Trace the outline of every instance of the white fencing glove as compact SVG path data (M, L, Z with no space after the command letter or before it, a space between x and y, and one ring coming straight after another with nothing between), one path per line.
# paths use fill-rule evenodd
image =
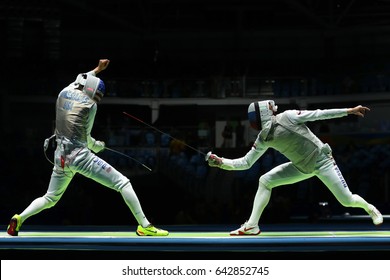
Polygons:
M208 162L209 166L214 167L220 167L222 164L222 158L221 158L214 154L210 154L210 156L208 158Z
M50 139L48 138L44 140L44 146L43 144L44 150L45 152L48 148Z
M44 140L44 145L43 145L45 153L46 151L47 150L51 139L55 137L56 135L54 134L48 138Z
M105 142L101 141L98 141L96 140L93 145L91 149L94 153L97 153L103 150L104 150L105 146Z

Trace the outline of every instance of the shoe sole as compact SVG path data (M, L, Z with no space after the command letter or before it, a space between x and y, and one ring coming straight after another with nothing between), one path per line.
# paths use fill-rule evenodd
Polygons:
M262 232L260 231L257 233L246 233L239 231L239 232L238 234L230 233L230 236L255 236L260 234Z
M167 234L148 234L137 230L136 233L138 236L165 236L169 235L169 233Z

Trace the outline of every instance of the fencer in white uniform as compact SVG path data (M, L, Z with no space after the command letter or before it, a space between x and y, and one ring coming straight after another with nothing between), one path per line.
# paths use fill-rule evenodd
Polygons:
M97 109L97 103L102 99L105 89L104 82L95 75L106 69L109 63L108 59L101 59L95 69L87 73L79 74L75 81L61 91L58 96L56 103L56 124L55 133L52 138L55 137L57 146L54 155L54 166L46 194L36 199L21 213L13 216L7 229L9 235L16 236L25 220L43 210L54 206L62 197L75 174L78 173L120 193L139 225L136 231L137 235L157 235L161 236L168 235L168 231L154 227L146 218L136 194L128 178L123 175L108 163L95 154L105 149L105 143L94 139L91 134ZM49 139L45 140L44 146L46 150Z
M273 100L252 102L248 108L248 116L251 127L260 132L252 147L244 157L233 159L223 158L213 154L209 155L208 162L211 167L218 167L225 170L243 170L248 169L265 153L268 148L273 148L285 156L290 161L275 167L260 177L257 192L255 196L251 216L239 229L230 232L230 235L256 235L261 233L258 224L261 216L270 199L272 189L281 185L292 184L316 176L321 180L343 206L348 207L358 207L364 209L371 217L375 225L383 224L383 217L379 211L360 196L351 192L332 155L332 151L329 145L323 142L306 126L305 122L344 117L349 114L353 114L363 117L369 108L360 105L353 108L317 110L288 110L276 115L277 107Z

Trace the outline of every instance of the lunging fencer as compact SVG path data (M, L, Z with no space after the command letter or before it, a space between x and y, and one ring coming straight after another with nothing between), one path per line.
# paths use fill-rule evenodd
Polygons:
M273 100L252 102L248 108L248 116L251 127L259 132L252 148L242 157L234 159L223 158L211 153L208 158L208 164L212 167L216 167L226 170L243 170L248 169L265 153L268 148L273 148L285 156L290 161L275 167L260 177L257 191L254 199L252 211L248 220L239 228L229 233L233 236L240 235L257 235L261 232L258 224L262 214L270 199L272 189L282 185L292 184L316 176L320 179L344 207L356 207L364 209L370 216L375 225L383 224L383 217L376 207L368 202L360 196L351 192L333 157L331 148L328 144L324 143L306 126L306 122L343 117L352 114L363 117L370 108L359 105L353 108L316 110L287 110L276 115L277 107Z
M107 68L110 61L106 59L100 59L98 65L91 71L78 75L75 81L66 87L59 93L56 103L56 124L54 137L57 145L54 154L54 166L46 194L32 201L30 205L20 214L15 214L11 219L6 232L12 236L17 236L23 223L30 217L39 213L43 210L54 206L62 197L75 174L78 173L120 193L138 223L136 234L142 236L168 236L168 231L154 227L145 216L138 198L128 178L123 175L112 166L95 154L105 149L105 143L94 139L91 134L97 109L97 103L102 99L105 89L104 82L96 75ZM44 145L46 150L49 141L47 138Z

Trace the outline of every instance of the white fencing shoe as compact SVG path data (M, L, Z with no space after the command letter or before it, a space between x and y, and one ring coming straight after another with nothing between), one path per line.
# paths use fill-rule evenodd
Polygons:
M245 222L241 227L236 230L230 232L230 235L233 236L250 235L259 235L261 232L258 226L259 225L249 225L248 222Z
M373 221L374 225L381 225L383 222L383 217L381 213L375 208L377 207L371 206L368 212Z

